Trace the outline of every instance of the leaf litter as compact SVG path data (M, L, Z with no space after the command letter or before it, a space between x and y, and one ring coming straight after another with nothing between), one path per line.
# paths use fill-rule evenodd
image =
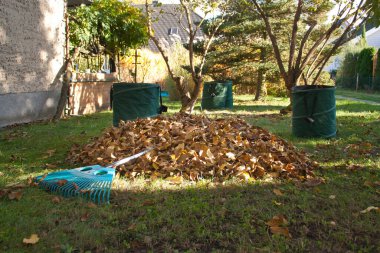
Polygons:
M211 119L203 115L176 114L170 117L162 116L150 119L139 119L135 121L121 122L120 126L106 129L103 134L82 147L77 145L73 146L67 159L71 163L84 165L99 164L105 166L114 162L142 151L149 147L155 147L152 151L127 164L117 167L117 173L128 178L143 176L153 178L164 178L173 184L181 184L183 180L197 181L203 179L211 179L218 182L223 182L232 178L247 180L268 177L273 178L305 180L316 178L312 170L319 166L304 153L299 151L291 144L262 128L250 125L240 118Z

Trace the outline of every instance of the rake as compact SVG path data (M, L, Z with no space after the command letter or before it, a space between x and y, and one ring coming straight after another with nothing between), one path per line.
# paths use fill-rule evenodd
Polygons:
M129 157L123 159L105 167L98 165L87 166L78 168L50 173L46 175L36 177L35 180L41 188L43 188L51 192L56 192L65 197L69 197L78 196L96 203L98 204L109 203L112 181L115 174L115 168L120 165L124 164L145 154L154 148L148 148L148 149Z

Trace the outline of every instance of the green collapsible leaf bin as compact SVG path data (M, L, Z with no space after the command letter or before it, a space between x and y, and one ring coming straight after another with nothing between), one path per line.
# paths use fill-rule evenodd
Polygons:
M227 108L232 109L233 105L232 82L230 81L214 81L212 82L205 82L204 85L201 105L202 109L222 109Z
M134 120L138 118L143 118L152 117L156 116L162 112L160 97L160 86L156 84L138 83L114 83L111 92L111 103L113 110L113 125L118 127L120 120L126 121L127 120Z
M292 88L292 134L298 137L314 138L312 137L328 138L335 137L337 132L336 121L336 110L335 87L329 86L305 85L307 86L296 86Z

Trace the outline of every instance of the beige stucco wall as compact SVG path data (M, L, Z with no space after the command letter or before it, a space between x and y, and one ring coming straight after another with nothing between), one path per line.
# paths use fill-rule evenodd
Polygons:
M64 13L64 0L0 0L0 126L15 123L31 121L50 117L55 108L60 89L60 84L53 86L52 82L63 63L64 55L65 34Z
M110 107L110 91L113 83L117 81L117 73L107 74L79 74L73 75L73 80L74 82L70 84L70 102L69 107L71 109L70 113L76 115L81 115L93 113L109 109Z
M0 72L0 94L26 92L47 91L57 88L50 85L63 62L64 54L64 41L65 37L64 32L64 0L24 0L20 1L10 0L1 0L0 3Z

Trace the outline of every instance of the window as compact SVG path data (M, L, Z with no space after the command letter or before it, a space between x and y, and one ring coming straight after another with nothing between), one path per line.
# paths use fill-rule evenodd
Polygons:
M167 34L171 35L178 34L179 30L178 32L178 27L173 27L169 29L169 33Z

